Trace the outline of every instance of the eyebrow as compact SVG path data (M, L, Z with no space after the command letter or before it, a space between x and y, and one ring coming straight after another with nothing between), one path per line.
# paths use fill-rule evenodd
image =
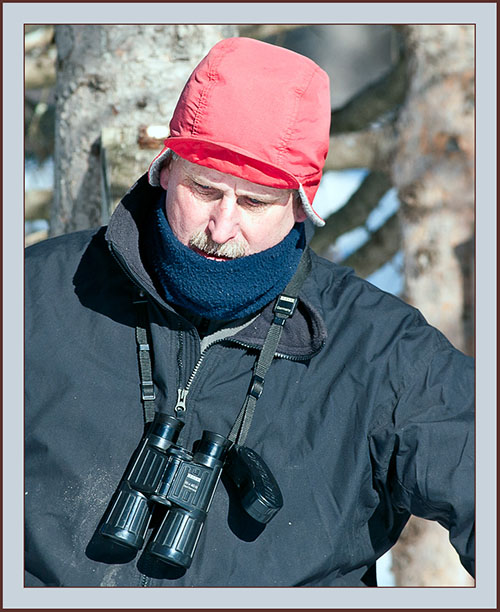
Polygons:
M260 201L265 202L273 202L278 199L279 199L279 195L263 194L254 194L250 192L239 192L241 193L237 193L237 197L246 197Z
M243 191L240 190L236 192L237 197L246 197L267 203L275 202L279 198L279 194L259 194L250 192L245 190ZM186 174L187 178L194 182L216 189L221 190L221 188L215 184L209 179L205 177L201 177L187 171Z

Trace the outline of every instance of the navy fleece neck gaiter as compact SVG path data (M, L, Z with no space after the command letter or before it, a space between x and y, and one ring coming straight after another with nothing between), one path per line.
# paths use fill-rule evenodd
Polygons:
M256 312L276 297L284 289L296 270L305 246L305 235L303 223L297 223L286 237L277 245L261 252L240 258L224 261L210 260L198 254L178 240L170 227L165 212L165 192L158 202L153 215L148 243L148 258L166 301L183 307L196 314L210 319L227 320L239 318Z

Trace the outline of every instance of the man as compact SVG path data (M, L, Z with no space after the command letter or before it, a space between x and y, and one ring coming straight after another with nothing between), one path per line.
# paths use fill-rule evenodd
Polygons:
M306 247L305 221L324 224L312 206L328 149L330 109L328 76L309 59L277 47L241 37L219 42L193 72L174 111L165 148L117 207L107 228L80 232L40 243L28 250L26 281L26 586L375 586L375 561L395 543L411 513L445 525L465 567L473 573L473 365L413 308L355 276L352 271L319 258ZM200 501L201 482L208 484Z

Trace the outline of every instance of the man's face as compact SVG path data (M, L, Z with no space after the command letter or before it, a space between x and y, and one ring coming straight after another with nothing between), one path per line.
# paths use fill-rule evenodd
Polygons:
M296 199L292 190L267 187L180 159L175 159L163 168L160 175L161 186L166 190L166 213L172 230L180 242L208 258L220 260L253 254L275 246L289 233L295 223L305 220L306 216L300 204Z

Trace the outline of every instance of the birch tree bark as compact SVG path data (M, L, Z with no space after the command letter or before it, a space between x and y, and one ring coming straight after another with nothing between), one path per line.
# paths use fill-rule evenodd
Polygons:
M102 133L111 133L110 143L114 148L110 182L113 186L111 199L118 198L147 168L155 153L148 148L140 149L141 127L160 124L166 128L178 96L192 69L217 41L236 33L235 26L203 25L56 25L55 30L57 53L55 168L55 185L54 202L50 222L50 236L106 223L109 214L104 197Z
M474 216L474 31L471 25L407 25L406 36L410 56L411 76L406 102L398 120L399 142L392 170L392 177L401 201L402 246L405 258L405 300L419 308L430 323L440 329L457 348L469 353L473 351L471 328L473 284L471 276L473 250ZM417 519L412 519L393 551L394 567L397 584L401 586L471 585L472 581L459 562L458 557L448 541L448 533L437 524Z

